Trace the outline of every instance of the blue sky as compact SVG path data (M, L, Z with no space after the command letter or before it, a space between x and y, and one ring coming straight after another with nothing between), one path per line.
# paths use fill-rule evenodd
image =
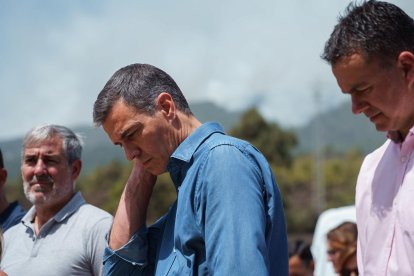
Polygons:
M176 81L190 102L211 101L230 110L240 110L255 104L266 118L287 127L297 126L307 122L316 112L314 97L316 91L320 92L320 109L327 109L346 100L337 87L328 65L319 58L325 42L335 25L337 17L350 2L342 0L305 0L213 1L138 1L74 0L68 1L0 0L0 96L0 140L12 138L23 134L36 125L47 123L54 123L72 126L83 124L92 125L92 107L97 95L111 75L119 68L132 63L150 63L168 72ZM396 0L391 2L397 4L409 14L414 17L414 0Z

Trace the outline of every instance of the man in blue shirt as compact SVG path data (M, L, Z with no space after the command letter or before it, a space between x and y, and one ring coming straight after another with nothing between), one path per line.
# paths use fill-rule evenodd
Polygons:
M145 64L132 64L117 71L106 84L94 104L93 118L96 125L102 126L114 144L123 147L127 159L134 162L133 169L124 189L108 239L108 244L104 256L104 275L288 275L288 258L286 228L281 196L269 165L261 153L249 143L226 135L218 123L201 124L192 113L185 98L177 85L169 75L156 67ZM147 228L145 223L148 205L157 176L167 171L169 172L178 193L176 201L167 213L153 225Z
M7 179L7 171L4 165L3 156L0 148L0 227L3 232L10 228L12 226L20 222L22 218L26 212L20 205L17 201L9 203L6 196L4 187L6 183Z

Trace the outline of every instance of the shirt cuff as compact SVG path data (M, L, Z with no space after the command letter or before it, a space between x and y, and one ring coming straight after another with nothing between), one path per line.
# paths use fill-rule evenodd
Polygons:
M135 266L136 265L145 266L148 262L147 258L148 248L147 236L148 230L146 226L144 225L137 231L125 245L120 248L116 250L112 250L109 246L109 232L106 236L106 246L103 258L104 262L116 262L119 258Z

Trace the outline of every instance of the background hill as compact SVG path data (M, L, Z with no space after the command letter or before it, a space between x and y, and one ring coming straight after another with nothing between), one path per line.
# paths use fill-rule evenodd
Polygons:
M348 102L336 107L311 119L306 125L291 130L296 134L298 140L298 144L295 150L295 155L310 153L316 149L328 149L337 152L345 152L351 149L358 149L365 154L373 150L385 141L385 133L380 133L376 131L374 126L362 115L356 116L351 113L350 103ZM84 174L99 166L105 165L114 159L125 162L121 148L113 146L101 128L98 129L92 126L81 126L73 127L73 129L84 137L85 145L83 156L84 165L82 173ZM191 107L194 113L202 122L213 121L217 121L221 123L227 132L239 122L242 112L231 112L210 102L192 103ZM10 179L13 179L20 174L20 155L22 140L22 136L18 138L4 141L0 141L0 146L3 152L5 162L9 172Z
M83 162L82 176L98 166L106 165L111 161L115 159L126 162L121 148L113 146L106 134L101 128L96 128L91 125L89 126L77 126L71 127L72 129L83 136L85 144L82 156ZM219 121L227 131L228 130L237 123L241 115L241 112L230 112L210 102L192 103L191 105L192 111L201 122L214 121ZM8 140L0 141L0 147L3 153L5 164L9 174L9 179L13 179L20 175L20 167L21 149L23 137L16 137L18 138Z
M298 146L295 151L298 153L307 153L319 148L332 150L336 152L345 152L353 149L357 149L366 154L372 151L380 145L386 140L386 133L377 131L372 123L363 115L354 115L351 111L351 103L347 101L339 106L320 114L311 119L307 124L300 128L294 130L298 139Z

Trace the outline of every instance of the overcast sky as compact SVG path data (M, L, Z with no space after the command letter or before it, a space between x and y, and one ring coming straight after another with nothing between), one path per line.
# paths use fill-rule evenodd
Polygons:
M163 69L174 78L190 102L211 101L230 110L241 110L252 105L257 106L266 118L287 127L298 126L307 122L316 112L315 93L319 90L320 96L319 106L323 111L349 99L340 93L329 67L319 57L339 15L350 1L342 0L299 0L221 1L217 0L201 1L182 0L178 1L107 1L103 0L31 1L0 0L0 124L0 141L24 134L37 124L52 123L74 126L85 124L92 125L92 107L97 95L111 75L120 68L132 63L149 63ZM414 0L395 0L390 2L397 4L409 14L414 17Z

